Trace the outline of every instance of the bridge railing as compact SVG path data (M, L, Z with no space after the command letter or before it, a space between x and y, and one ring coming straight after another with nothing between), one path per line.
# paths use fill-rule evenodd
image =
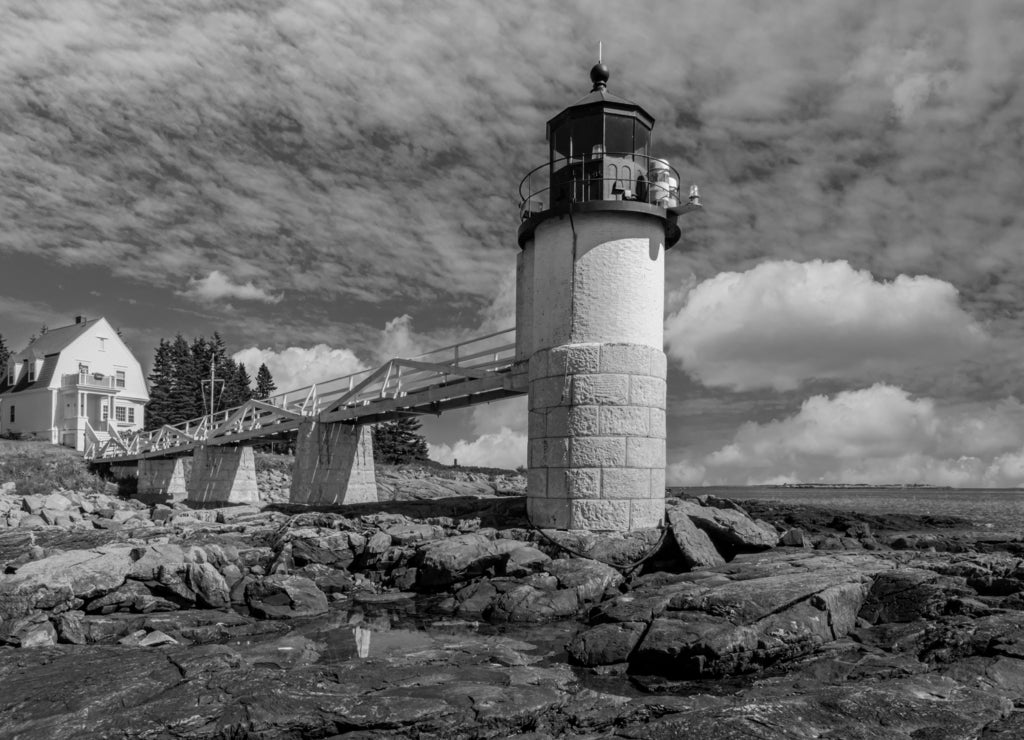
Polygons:
M292 415L314 417L333 405L344 407L365 406L381 399L396 398L467 377L478 377L508 367L514 361L515 345L515 328L457 343L410 358L394 359L377 368L364 370L271 396L260 403ZM111 449L112 456L122 456L170 449L207 441L212 432L225 425L242 409L242 405L153 430L122 434L121 445L127 452ZM87 457L104 456L107 450L94 443Z

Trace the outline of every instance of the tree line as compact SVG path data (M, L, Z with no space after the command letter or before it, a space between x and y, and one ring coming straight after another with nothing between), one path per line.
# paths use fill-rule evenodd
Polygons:
M235 361L228 355L225 343L216 331L211 338L199 337L189 341L179 333L173 340L161 339L155 353L153 367L148 377L150 398L145 413L147 430L157 429L164 425L174 425L210 413L210 391L211 363L215 380L212 412L220 411L242 405L252 399L267 399L277 388L265 363L259 367L253 390L251 379L244 365ZM421 422L414 417L405 417L373 426L374 458L377 463L404 464L428 459L427 443L421 432ZM294 451L294 433L276 445Z
M179 333L173 340L161 339L156 349L152 370L148 376L150 400L146 410L146 429L156 429L164 425L173 425L211 413L239 406L254 398L267 399L276 389L271 373L265 364L261 364L257 373L255 390L245 365L237 362L228 355L225 343L217 331L211 338L198 337L190 341Z

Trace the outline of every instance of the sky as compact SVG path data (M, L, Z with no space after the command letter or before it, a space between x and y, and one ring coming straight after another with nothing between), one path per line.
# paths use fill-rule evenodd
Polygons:
M43 324L62 327L78 315L108 317L148 368L160 337L220 334L252 373L266 361L281 391L513 326L518 183L546 158L545 121L590 91L588 73L602 41L611 92L642 104L656 119L653 150L701 188L705 212L685 218L683 239L666 256L665 346L669 357L668 481L679 485L814 482L924 483L960 486L1024 486L1024 253L1024 6L1018 1L887 0L556 2L261 0L27 0L0 4L0 335L15 349ZM525 402L519 398L424 420L431 452L439 460L514 467L525 462Z

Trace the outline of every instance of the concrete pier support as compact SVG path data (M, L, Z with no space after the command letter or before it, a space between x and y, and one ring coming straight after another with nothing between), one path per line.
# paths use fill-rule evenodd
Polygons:
M147 503L168 503L184 501L188 494L183 457L166 459L150 458L138 460L136 498Z
M312 505L335 505L378 501L373 454L371 426L340 423L322 423L308 419L299 426L290 497L290 503Z
M207 504L211 503L230 504L255 503L259 502L253 447L224 445L198 447L194 450L192 468L188 486L188 504Z
M665 229L663 219L642 213L597 212L576 215L574 222L562 215L540 223L525 246L519 282L531 305L518 313L531 319L529 378L528 514L534 525L551 528L620 531L659 526L664 519L666 360L662 347Z

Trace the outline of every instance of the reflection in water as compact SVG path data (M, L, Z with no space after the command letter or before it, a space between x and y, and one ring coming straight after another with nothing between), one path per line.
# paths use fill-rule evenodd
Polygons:
M369 656L372 631L371 629L356 625L352 629L358 657L366 659Z

